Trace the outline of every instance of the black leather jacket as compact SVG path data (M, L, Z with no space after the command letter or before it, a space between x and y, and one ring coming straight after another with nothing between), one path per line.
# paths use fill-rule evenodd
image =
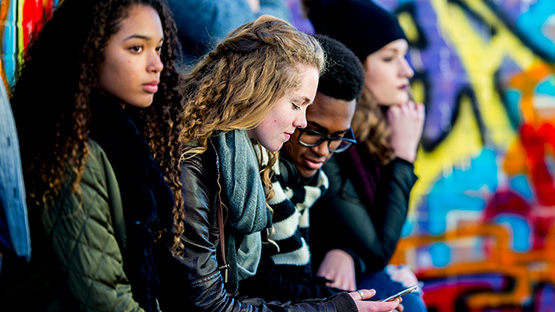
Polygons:
M219 249L219 233L217 213L218 183L218 163L216 151L209 145L208 150L204 153L186 161L181 166L181 179L184 201L184 233L181 240L184 245L184 255L179 259L173 257L170 252L171 238L167 238L166 244L159 244L156 253L157 264L161 282L159 300L161 311L322 311L357 311L354 301L346 292L329 298L295 303L266 302L259 298L249 298L240 295L240 288L237 293L231 294L226 291L221 273L218 269ZM171 218L168 211L165 221L171 223Z
M386 166L382 168L382 178L376 192L377 197L374 206L369 206L362 201L360 194L360 185L355 185L354 170L346 154L337 154L329 160L323 168L329 178L330 186L327 193L311 208L311 249L316 270L327 252L332 249L341 249L349 253L354 259L358 276L383 269L388 263L401 236L402 227L406 219L410 192L417 179L413 164L397 157Z

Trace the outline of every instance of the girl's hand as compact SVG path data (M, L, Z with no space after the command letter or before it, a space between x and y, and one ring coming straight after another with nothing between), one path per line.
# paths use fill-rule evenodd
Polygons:
M349 291L352 291L356 289L356 282L354 261L348 253L339 249L334 249L327 252L316 274L326 279L331 282L326 283L326 286L333 287Z
M410 162L415 162L417 150L422 134L425 116L424 104L419 103L417 104L411 101L401 105L394 105L390 107L387 112L387 117L392 130L391 143L397 157L404 159Z
M367 300L371 298L376 294L374 288L369 290L360 290L353 292L348 293L355 301L355 303L359 312L386 312L397 310L395 311L401 312L405 309L400 303L403 299L399 298L389 302L371 301Z

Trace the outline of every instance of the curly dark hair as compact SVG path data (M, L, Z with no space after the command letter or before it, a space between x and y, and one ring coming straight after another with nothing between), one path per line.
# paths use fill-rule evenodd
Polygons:
M362 94L365 78L365 73L361 62L350 49L340 42L330 37L319 34L314 35L320 44L326 56L327 65L326 69L320 77L318 87L318 91L325 95L336 99L348 101L356 100L358 102Z
M65 0L55 11L52 18L45 23L40 32L34 34L24 56L24 62L18 69L18 77L12 92L11 102L19 136L26 185L30 196L42 207L46 200L57 195L64 183L71 183L72 192L80 193L80 183L88 153L89 126L91 97L97 88L100 67L104 60L104 49L112 35L117 32L132 6L141 5L152 7L158 14L163 27L164 43L160 57L164 67L161 73L158 92L154 96L152 105L140 111L137 125L164 172L165 178L175 195L174 216L181 216L182 203L179 165L177 165L180 148L178 137L181 130L181 96L177 89L180 78L175 67L178 45L175 25L170 11L162 0Z

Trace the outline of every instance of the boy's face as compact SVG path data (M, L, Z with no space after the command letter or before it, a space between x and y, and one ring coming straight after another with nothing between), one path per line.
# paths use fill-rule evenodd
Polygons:
M356 108L356 100L351 101L339 100L325 95L318 91L314 103L308 107L306 117L308 124L306 128L312 130L319 132L330 137L343 137L348 134L351 126L351 122ZM332 154L328 148L329 141L325 141L317 146L311 147L305 147L299 143L300 130L296 130L288 143L284 145L284 149L290 156L302 177L308 178L312 176L328 161Z

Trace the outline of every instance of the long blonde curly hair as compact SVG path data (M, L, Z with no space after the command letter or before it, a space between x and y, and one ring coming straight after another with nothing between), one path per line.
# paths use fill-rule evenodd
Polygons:
M238 129L250 130L257 127L271 110L278 99L285 95L288 90L299 87L298 65L315 66L321 73L325 63L323 52L318 42L310 36L299 31L283 20L269 16L263 16L235 29L207 55L185 76L181 85L185 110L180 140L183 145L181 160L206 152L209 137L216 131L230 131ZM268 189L267 199L272 197L271 178L271 167L277 160L277 153L270 153L269 162L263 166L260 158L261 175L264 186Z

